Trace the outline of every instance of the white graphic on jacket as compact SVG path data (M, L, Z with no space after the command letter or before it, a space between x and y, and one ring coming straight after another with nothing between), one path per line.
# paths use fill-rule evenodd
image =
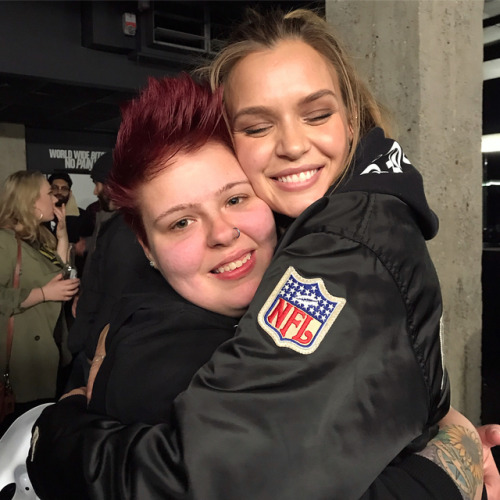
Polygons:
M373 163L372 163L362 171L360 175L372 173L380 174L393 173L403 173L402 163L411 164L402 150L401 146L395 141L390 149L387 153L376 158ZM380 158L385 158L388 157L388 160L384 163L380 165L376 163Z
M292 349L302 354L310 354L317 349L345 304L345 299L332 296L327 290L321 278L308 279L301 277L293 267L289 267L277 285L260 311L258 317L259 324L271 337L278 346Z

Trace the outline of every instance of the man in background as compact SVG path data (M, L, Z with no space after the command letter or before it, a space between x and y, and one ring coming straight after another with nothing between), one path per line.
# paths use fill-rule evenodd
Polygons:
M57 199L56 206L60 207L64 204L66 207L66 222L69 242L74 245L78 244L81 238L88 235L81 234L84 224L85 226L86 211L78 206L71 189L73 184L71 177L65 172L58 172L56 171L48 177L48 181L51 186L53 194ZM55 236L57 225L57 218L46 225Z
M106 189L107 180L112 166L112 153L104 153L95 163L90 173L91 178L94 184L94 189L93 193L98 199L99 209L91 214L92 209L88 209L89 216L93 217L93 231L85 240L85 248L87 263L84 268L82 276L82 281L89 270L90 262L92 255L95 250L98 236L101 228L104 223L115 215L116 208L108 195Z
M113 308L125 293L138 291L138 286L152 270L136 237L108 196L106 184L112 165L112 154L108 153L98 159L90 174L95 184L94 194L98 197L101 208L96 214L96 224L91 238L87 240L87 256L81 281L79 298L77 302L75 322L69 332L68 345L73 355L73 368L66 390L86 385L90 365L90 361L93 357L99 335L105 325L111 321Z
M85 258L84 254L85 242L84 238L89 234L85 232L85 228L89 226L88 215L86 211L78 207L76 200L72 192L73 181L67 172L63 171L55 171L48 177L48 181L51 186L52 192L57 199L56 206L60 207L65 204L66 214L66 224L70 248L67 262L73 269L77 276L81 276L83 270ZM61 351L61 363L58 370L57 389L57 394L61 395L64 389L70 372L70 362L69 353L65 347L67 344L67 336L63 338L54 337ZM64 302L63 310L68 331L71 328L74 321L73 310L73 301ZM57 227L58 221L56 217L52 221L45 223L46 227L57 237ZM58 331L67 331L65 327L63 330L55 329ZM69 273L69 269L65 271ZM65 277L70 277L69 274Z

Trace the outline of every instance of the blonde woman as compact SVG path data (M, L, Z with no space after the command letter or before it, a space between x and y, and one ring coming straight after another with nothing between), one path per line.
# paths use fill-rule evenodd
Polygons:
M2 424L4 430L11 420L41 401L53 399L56 395L56 380L60 357L60 352L54 336L61 338L65 333L65 326L61 311L63 301L69 300L78 290L79 279L63 279L63 270L68 250L68 240L65 222L65 207L55 207L56 198L52 193L50 185L43 174L37 171L18 171L7 178L0 200L0 308L0 367L3 375L6 365L6 340L7 324L10 317L14 315L14 329L10 365L10 381L16 397L16 412ZM58 219L57 240L42 223L53 220L54 214ZM18 287L14 288L13 281L18 255L18 244L21 251L21 262Z

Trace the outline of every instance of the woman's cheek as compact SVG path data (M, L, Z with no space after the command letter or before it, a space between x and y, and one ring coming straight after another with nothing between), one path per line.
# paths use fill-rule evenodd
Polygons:
M241 166L246 175L250 178L256 175L260 169L259 167L262 162L260 159L260 155L258 145L254 139L253 144L248 145L248 139L241 138L235 140L235 145L236 155Z
M177 274L185 272L190 266L188 262L190 250L189 246L182 243L173 244L160 238L156 238L152 246L151 250L155 258L157 266L159 266L164 276L168 279L167 275L171 276Z
M274 219L272 212L268 206L261 200L257 200L258 205L251 216L247 216L244 221L249 223L248 229L249 233L253 239L261 245L268 245L274 249L277 241L276 230Z

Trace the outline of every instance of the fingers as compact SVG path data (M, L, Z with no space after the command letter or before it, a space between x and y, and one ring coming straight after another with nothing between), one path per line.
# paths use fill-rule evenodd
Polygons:
M77 277L73 279L67 279L60 283L61 287L61 291L63 295L64 299L62 300L69 300L78 292L79 288L80 281Z
M78 288L80 285L80 279L78 278L69 278L71 279L64 280L64 283L67 287L68 288L73 290Z
M91 366L87 386L87 390L86 394L88 403L90 401L92 394L93 386L97 375L106 355L105 343L106 339L109 329L110 325L108 323L101 332L98 343L93 360Z
M63 223L64 224L66 213L65 205L60 206L62 207L54 207L54 213L56 216L58 220L58 226L59 228L59 224Z
M500 424L489 424L488 425L484 425L477 428L477 430L480 436L483 446L490 447L490 448L495 446L500 445Z
M44 286L46 300L62 301L66 301L71 299L79 290L80 280L76 278L64 280L60 274L55 276L51 281Z
M60 400L73 395L86 395L86 389L85 387L82 387L71 390L70 392L69 392L61 396Z
M92 395L93 387L95 380L103 361L104 361L105 355L95 355L92 361L89 373L89 376L87 384L86 393L87 401L90 402Z
M64 289L70 290L74 290L78 288L80 284L80 280L77 278L70 278L60 282L59 285Z
M53 282L58 282L62 280L63 280L63 274L61 273L53 277L47 284L47 285Z
M98 342L95 354L98 355L105 356L106 354L106 349L105 344L107 335L109 331L110 326L109 322L103 329L101 332Z

